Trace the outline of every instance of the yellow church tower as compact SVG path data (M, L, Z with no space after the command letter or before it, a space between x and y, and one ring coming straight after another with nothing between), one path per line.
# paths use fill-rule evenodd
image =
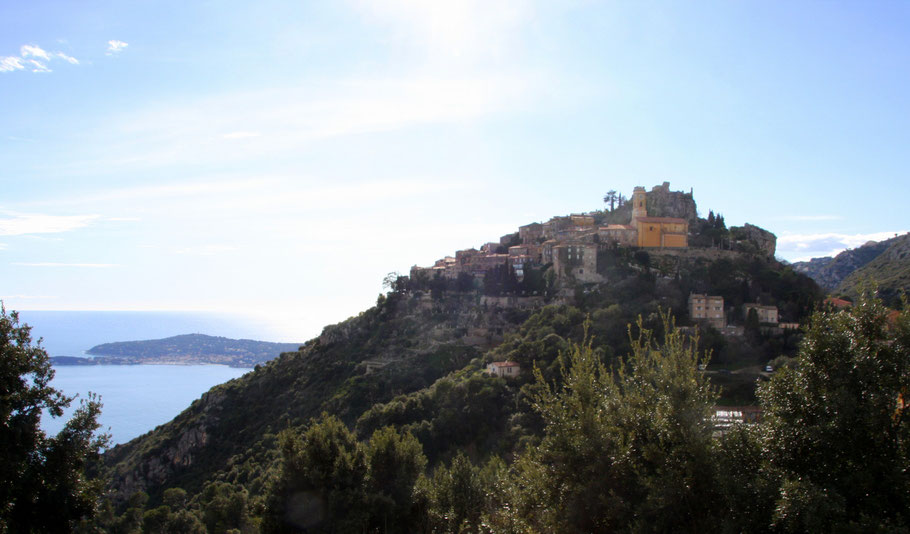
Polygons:
M646 194L644 187L638 186L634 188L631 201L633 205L632 214L630 225L635 226L638 219L647 217Z

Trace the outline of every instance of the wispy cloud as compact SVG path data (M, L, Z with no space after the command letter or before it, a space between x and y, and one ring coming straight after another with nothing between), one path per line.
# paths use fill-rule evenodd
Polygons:
M468 0L453 2L429 2L417 0L359 0L354 3L364 15L391 28L393 36L399 41L426 52L433 60L474 62L487 59L501 57L512 45L521 24L533 15L531 3L525 0L505 0L494 2L479 0Z
M32 66L32 71L37 73L42 72L53 72L46 65L46 64L36 60L29 60L29 62Z
M0 56L0 72L10 72L28 69L36 73L43 73L52 72L47 63L55 59L61 59L73 65L79 65L79 60L62 52L57 51L49 52L37 45L30 44L20 46L20 56Z
M93 221L100 217L96 215L75 215L67 216L30 213L8 213L11 217L0 218L0 235L9 236L69 232L87 226Z
M69 163L76 172L91 172L98 167L107 170L168 166L188 161L229 161L265 157L272 154L298 150L303 146L323 140L396 131L431 124L469 123L492 115L509 114L541 96L534 88L541 87L530 75L500 72L467 77L420 76L403 78L355 79L311 83L305 86L260 91L232 93L200 99L193 102L170 103L121 116L86 133L98 148L83 153L84 160Z
M20 53L23 58L34 57L46 60L50 60L51 59L49 55L46 51L39 47L35 45L23 45L20 49Z
M787 216L780 216L775 218L776 220L785 221L807 222L820 221L827 221L842 220L844 216L836 215L789 215Z
M37 262L33 263L29 262L17 262L11 264L16 266L37 267L48 267L79 268L110 268L119 266L118 264L100 263L73 263L51 262Z
M70 64L77 65L79 64L79 60L62 52L56 52L55 56L66 61L70 63Z
M881 241L906 232L906 229L895 232L881 232L852 234L836 233L796 234L785 234L779 237L777 242L778 246L777 251L778 255L792 261L804 261L817 257L833 256L845 250L858 247L870 241Z
M212 256L224 253L238 250L238 247L229 245L224 245L211 244L193 247L187 247L173 250L173 254L185 255L208 256Z
M11 72L17 70L21 70L25 68L22 57L12 56L0 56L0 72Z
M258 132L253 132L237 131L222 135L222 139L242 139L260 137L262 133Z
M116 40L109 40L108 42L107 55L113 55L118 54L130 45L124 41Z

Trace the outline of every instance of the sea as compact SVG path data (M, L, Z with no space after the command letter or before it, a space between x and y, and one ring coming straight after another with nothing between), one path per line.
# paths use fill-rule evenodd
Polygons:
M91 392L100 395L103 406L99 420L103 430L112 436L112 445L127 442L172 419L212 387L238 377L251 370L218 365L112 365L74 366L56 365L52 386L71 396L78 396L62 418L54 418L45 412L41 427L50 435L59 432L79 404ZM86 356L85 351L96 345L109 342L155 339L190 333L271 341L276 334L265 324L259 323L241 315L189 312L49 311L26 311L19 311L20 323L31 325L33 342L42 337L41 346L52 356Z

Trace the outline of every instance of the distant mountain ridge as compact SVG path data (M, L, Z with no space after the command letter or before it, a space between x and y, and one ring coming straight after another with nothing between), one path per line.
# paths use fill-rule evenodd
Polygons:
M896 306L900 298L901 293L910 291L910 233L882 242L888 244L887 248L876 257L861 268L856 270L844 279L836 288L837 292L855 297L859 294L862 284L867 280L872 280L877 284L879 296L883 301Z
M795 262L791 265L796 271L807 275L815 280L820 286L829 291L835 290L843 280L881 255L893 243L906 235L878 242L872 241L854 249L848 249L833 257L813 258L809 261Z
M52 361L59 365L94 365L98 364L119 365L144 364L219 364L237 367L252 367L277 357L284 352L296 351L301 344L295 343L278 343L245 339L235 339L198 334L186 334L160 339L107 343L95 346L86 352L95 358L53 357Z
M878 285L881 298L887 302L895 301L901 291L910 290L910 234L904 234L879 242L869 242L857 248L844 251L834 257L814 258L806 262L797 262L792 264L793 269L812 278L822 287L830 292L856 296L859 285L865 280L872 280Z

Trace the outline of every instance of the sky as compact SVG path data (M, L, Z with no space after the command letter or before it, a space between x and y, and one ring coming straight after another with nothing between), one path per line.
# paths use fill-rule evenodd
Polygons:
M756 224L778 235L778 258L793 261L824 256L907 231L910 151L910 3L900 2L599 2L340 0L336 2L208 1L54 2L0 2L0 296L8 310L169 310L244 313L274 325L274 340L301 341L375 303L384 276L495 239L524 224L602 208L604 193L669 182L674 190L693 191L700 213L721 212L728 225Z

